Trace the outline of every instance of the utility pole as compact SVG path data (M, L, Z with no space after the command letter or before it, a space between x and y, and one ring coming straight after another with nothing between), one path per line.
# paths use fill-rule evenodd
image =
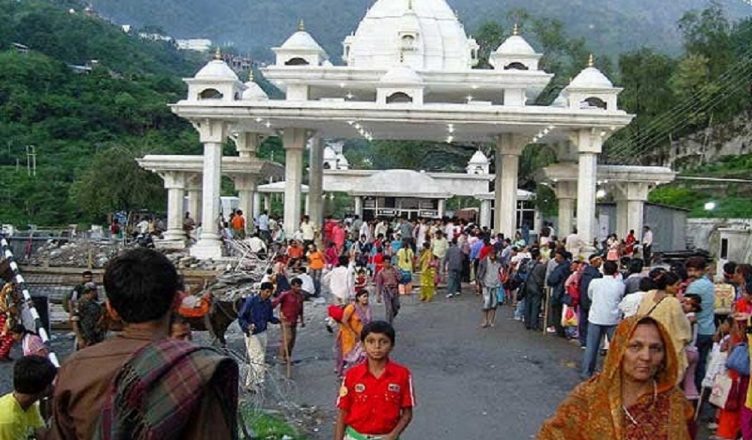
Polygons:
M28 176L36 177L36 153L34 145L26 145L27 165L27 172Z

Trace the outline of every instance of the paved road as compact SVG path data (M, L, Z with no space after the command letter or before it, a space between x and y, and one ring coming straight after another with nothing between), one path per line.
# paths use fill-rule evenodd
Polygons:
M404 436L404 440L430 439L441 440L499 438L515 440L533 438L539 427L577 382L577 368L581 354L580 348L558 338L526 331L519 322L513 320L511 307L500 308L495 329L481 329L479 298L473 294L466 293L450 300L441 297L429 304L421 304L411 297L404 301L402 310L396 321L397 341L393 359L409 367L413 372L418 404L413 422ZM334 376L331 345L332 339L327 333L312 330L302 335L296 357L302 361L293 370L299 402L328 409L332 407L339 384ZM331 439L333 412L329 410L329 419L313 437L317 439ZM381 315L383 306L376 309Z

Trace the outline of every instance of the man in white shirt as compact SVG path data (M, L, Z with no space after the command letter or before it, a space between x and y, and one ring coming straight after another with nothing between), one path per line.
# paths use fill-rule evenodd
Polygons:
M444 229L444 234L446 237L447 241L451 241L455 236L455 227L454 223L450 220L449 220L446 225Z
M136 226L138 233L142 235L146 235L148 232L149 226L149 222L147 218L145 217L144 216Z
M253 253L258 255L259 253L265 254L267 251L267 246L265 242L260 238L259 233L255 233L251 238L247 240L250 248Z
M302 284L301 288L303 292L305 298L309 298L314 295L316 291L315 286L313 279L307 272L306 268L301 267L297 270L299 271L296 277L301 280Z
M385 237L387 236L387 232L388 228L387 224L383 219L378 222L378 223L375 228L374 232L374 236L377 237L381 234Z
M653 239L653 235L652 231L649 226L644 226L643 231L643 239L642 241L643 247L642 251L644 262L645 267L650 267L651 263L651 258Z
M574 228L571 234L566 237L565 243L565 247L566 251L571 253L573 259L577 259L581 252L581 249L585 244L579 236L576 228Z
M343 256L339 257L338 266L324 275L321 282L327 285L333 296L333 304L344 305L349 303L350 298L354 295L355 273L355 265L348 257Z
M586 346L582 365L581 378L588 379L592 376L595 370L598 353L604 334L611 340L616 326L621 318L621 313L619 306L625 291L624 283L615 276L618 272L618 265L612 261L608 261L603 264L604 277L591 280L588 290L588 296L592 301L588 317L588 326Z
M313 226L310 222L310 218L308 215L304 215L300 227L302 241L305 249L308 249L308 246L314 242L315 236L315 231Z
M370 242L374 239L373 238L371 231L371 227L370 222L366 221L363 221L359 230L359 236L365 236L367 241Z
M271 240L269 220L268 212L265 209L258 218L258 229L260 236L264 241L268 242Z

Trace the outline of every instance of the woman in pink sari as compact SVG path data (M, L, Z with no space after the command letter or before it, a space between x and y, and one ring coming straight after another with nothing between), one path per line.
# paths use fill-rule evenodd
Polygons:
M21 324L17 324L11 329L10 333L16 343L20 342L22 345L23 356L35 355L38 356L46 357L49 352L39 335L28 330Z

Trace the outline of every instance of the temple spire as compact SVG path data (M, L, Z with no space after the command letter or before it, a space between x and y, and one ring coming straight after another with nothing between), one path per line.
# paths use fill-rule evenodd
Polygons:
M215 52L214 59L217 60L222 60L222 55L220 47L217 47Z
M298 31L305 31L305 27L304 20L302 19L300 19L298 25Z
M512 35L514 36L518 36L520 34L519 29L519 24L517 23L515 23L513 29Z
M589 56L588 63L588 67L594 67L595 63L594 57L592 53Z

